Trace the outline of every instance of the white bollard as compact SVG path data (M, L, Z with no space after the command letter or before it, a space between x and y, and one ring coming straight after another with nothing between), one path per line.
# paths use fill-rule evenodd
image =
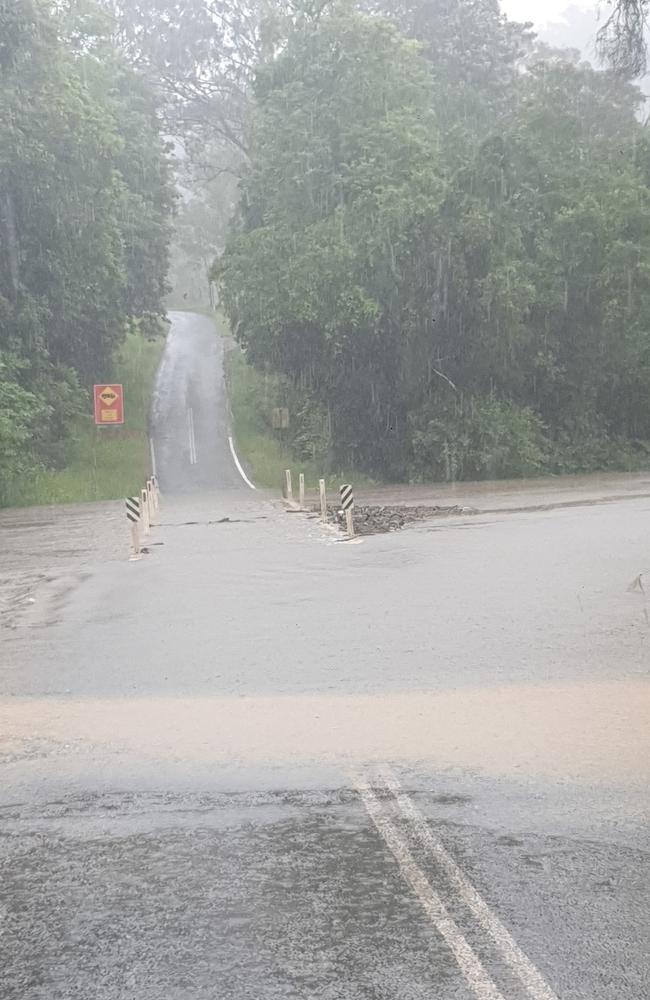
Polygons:
M291 469L285 470L286 486L286 498L289 502L293 502L292 482Z
M299 505L301 509L304 509L305 503L305 477L303 473L299 473Z
M148 479L146 485L148 503L148 512L150 525L154 523L155 507L153 485L152 480Z
M319 482L321 520L326 523L328 518L327 509L326 488L324 479L320 479Z
M138 523L131 523L131 535L132 551L131 558L134 559L140 558L140 545L139 528Z
M142 488L140 497L141 501L141 519L143 530L143 535L148 535L150 530L149 516L148 499L147 490Z
M353 511L351 507L345 511L347 533L349 538L353 538L355 534L353 516Z

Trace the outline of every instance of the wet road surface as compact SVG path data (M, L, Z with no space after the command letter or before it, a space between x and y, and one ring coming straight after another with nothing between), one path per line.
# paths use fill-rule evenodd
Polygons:
M129 564L116 506L60 509L54 521L43 512L5 512L0 518L6 566L38 565L5 617L0 664L1 997L5 1000L252 998L348 1000L644 1000L650 995L648 777L650 755L649 642L646 573L650 576L650 503L636 480L614 488L628 499L582 507L461 517L351 544L246 485L233 461L221 365L223 347L204 318L175 314L154 405L158 473L166 489L149 556ZM597 488L582 484L580 497L598 499ZM534 488L552 503L553 490Z
M229 410L223 380L224 339L216 336L213 323L208 318L193 314L172 312L169 316L171 326L166 350L163 357L152 408L153 436L160 485L164 491L172 493L212 490L241 489L244 484L233 460L229 442Z

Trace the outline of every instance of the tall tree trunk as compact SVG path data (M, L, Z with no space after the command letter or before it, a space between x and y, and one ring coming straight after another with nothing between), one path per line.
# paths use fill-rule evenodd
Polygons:
M10 192L4 192L0 197L0 253L6 257L6 265L9 282L8 292L12 300L16 298L19 288L19 266L20 256L13 197Z

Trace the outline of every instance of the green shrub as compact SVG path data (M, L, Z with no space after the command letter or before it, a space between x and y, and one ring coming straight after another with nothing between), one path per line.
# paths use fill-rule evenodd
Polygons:
M454 405L442 407L433 402L420 410L411 418L414 477L421 480L440 480L444 481L527 477L541 474L546 468L548 447L542 422L531 409L490 398L460 399Z
M589 429L582 427L562 431L552 444L549 460L550 471L558 474L579 473L583 474L606 470L631 472L647 468L650 463L650 442L632 440L619 436L610 436L604 428L595 426Z
M164 344L163 337L153 340L131 331L126 338L116 358L110 380L124 384L125 406L125 423L123 427L94 427L90 394L81 392L62 374L60 379L45 386L39 410L32 400L23 398L20 408L14 410L25 415L24 427L13 428L13 439L5 439L3 452L2 381L0 373L0 467L9 471L0 481L0 506L19 506L114 499L131 494L140 489L150 471L150 456L147 427L151 395ZM31 435L31 460L20 465L7 463L8 449L20 448L27 432Z

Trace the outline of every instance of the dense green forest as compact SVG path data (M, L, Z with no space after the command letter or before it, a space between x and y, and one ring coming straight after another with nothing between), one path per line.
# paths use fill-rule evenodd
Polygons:
M596 70L573 51L553 49L501 14L497 0L367 0L355 3L301 0L0 0L0 484L30 467L65 462L70 431L92 381L105 377L129 328L153 330L163 312L176 181L180 191L173 252L176 297L208 289L207 272L248 362L265 374L265 402L290 406L292 448L326 471L352 466L378 478L451 479L644 466L650 461L650 146L642 95L630 80L645 68L645 49L634 11L645 11L645 0L618 0L598 38L613 70ZM173 179L166 139L177 153Z
M640 93L619 75L596 71L572 54L538 46L528 29L506 22L492 0L451 5L441 0L363 12L341 8L295 19L282 50L259 65L247 137L249 159L243 171L238 229L217 266L225 307L252 364L284 374L297 412L308 414L310 434L297 427L306 447L326 448L333 463L351 463L377 476L448 479L631 466L647 461L650 436L650 144L639 115Z
M161 137L156 93L143 76L135 71L118 49L114 24L96 4L39 0L0 0L0 496L11 481L41 467L65 464L77 414L90 411L88 391L93 382L111 378L114 354L131 327L154 333L164 310L173 193L166 147Z

